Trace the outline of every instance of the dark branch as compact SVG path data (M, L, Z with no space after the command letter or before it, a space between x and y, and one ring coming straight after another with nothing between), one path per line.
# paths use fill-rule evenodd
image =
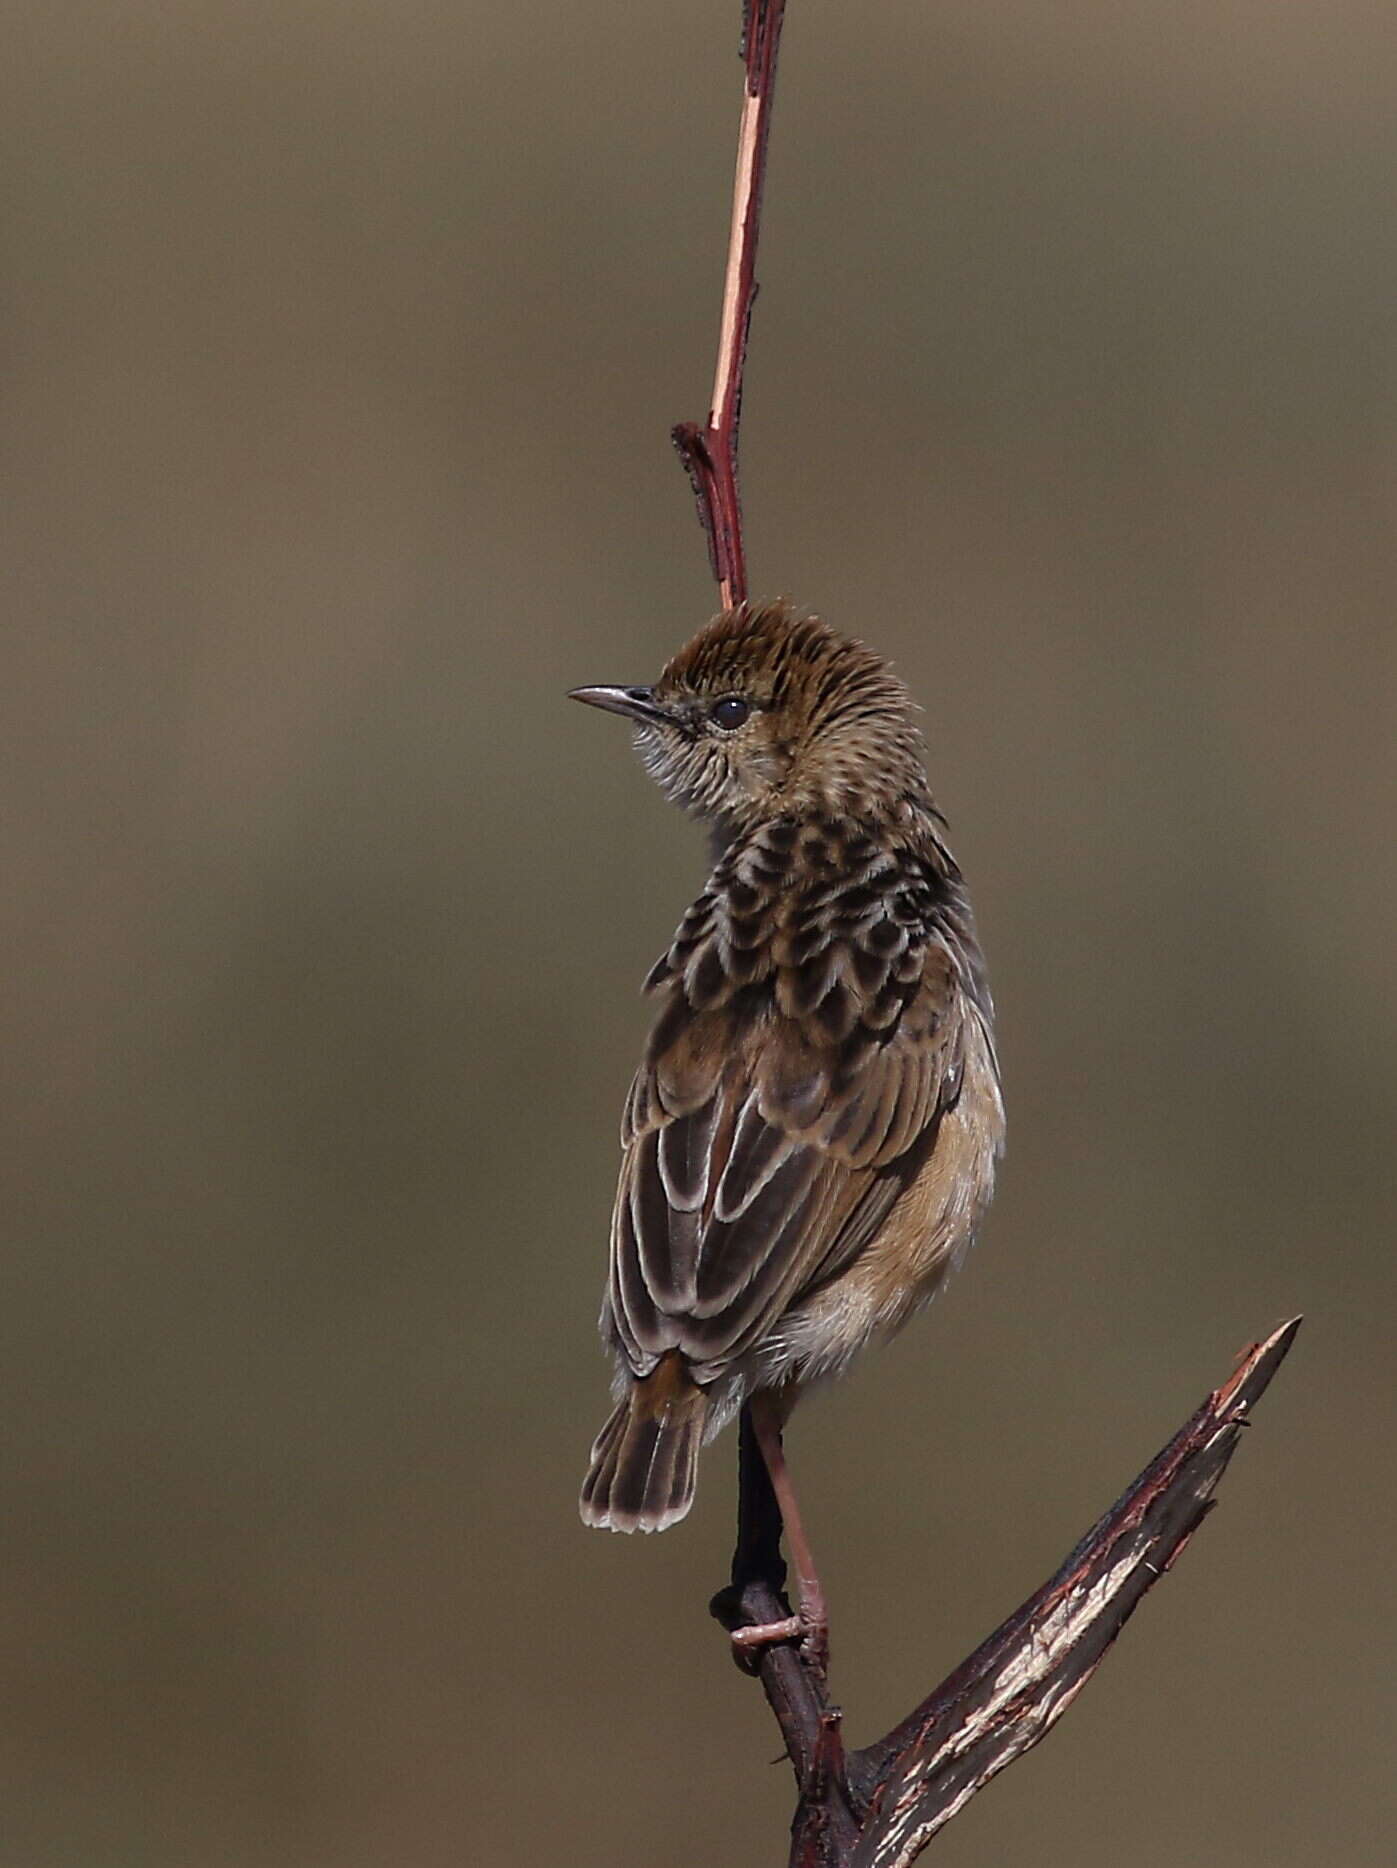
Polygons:
M1246 1352L1229 1382L1213 1393L1073 1551L1055 1574L883 1740L846 1756L823 1678L804 1664L794 1643L765 1650L756 1666L795 1770L800 1799L793 1827L791 1868L904 1868L985 1783L1041 1739L1086 1684L1142 1597L1171 1566L1211 1507L1212 1497L1253 1408L1290 1348L1301 1322L1297 1317ZM733 1587L714 1600L714 1613L729 1627L778 1619L785 1611L780 1578L735 1575Z
M689 476L709 543L711 565L724 608L742 602L748 596L737 468L738 440L746 346L757 289L755 265L777 59L785 0L748 0L744 7L742 48L745 76L717 362L707 425L681 423L672 430L674 443Z

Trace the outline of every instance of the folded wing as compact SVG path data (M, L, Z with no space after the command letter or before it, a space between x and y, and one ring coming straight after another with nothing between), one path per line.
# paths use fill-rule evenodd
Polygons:
M910 854L890 855L856 833L841 842L831 827L777 826L718 869L648 982L665 1003L628 1100L622 1135L624 1154L613 1227L609 1308L624 1355L638 1376L677 1347L706 1382L744 1354L796 1300L847 1266L866 1245L933 1146L938 1123L959 1096L966 1010L955 944L942 938L942 895L956 884Z

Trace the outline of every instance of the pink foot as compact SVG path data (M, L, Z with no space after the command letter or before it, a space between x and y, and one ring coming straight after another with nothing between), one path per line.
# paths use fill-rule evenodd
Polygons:
M828 1664L828 1621L822 1596L817 1595L809 1604L803 1600L798 1613L774 1622L743 1626L731 1632L732 1643L738 1658L748 1665L762 1648L799 1638L802 1660L823 1674Z

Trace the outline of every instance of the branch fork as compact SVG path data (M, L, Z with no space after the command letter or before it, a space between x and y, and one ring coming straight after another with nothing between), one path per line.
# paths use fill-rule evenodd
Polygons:
M824 1672L805 1663L794 1643L767 1648L753 1663L793 1763L799 1801L792 1829L791 1868L904 1868L993 1776L1039 1742L1085 1686L1143 1596L1167 1573L1200 1526L1254 1407L1294 1342L1301 1320L1297 1316L1245 1351L1231 1377L1204 1402L1043 1585L885 1737L859 1750L846 1751ZM727 1628L778 1620L785 1611L784 1571L759 1492L761 1468L744 1439L740 1469L740 1525L733 1584L713 1600L712 1611Z

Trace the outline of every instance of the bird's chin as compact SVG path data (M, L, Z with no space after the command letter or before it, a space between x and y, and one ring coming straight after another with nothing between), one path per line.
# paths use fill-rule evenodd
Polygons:
M651 723L636 719L632 728L633 745L647 772L666 797L683 805L683 774L678 770L673 748L667 736Z

